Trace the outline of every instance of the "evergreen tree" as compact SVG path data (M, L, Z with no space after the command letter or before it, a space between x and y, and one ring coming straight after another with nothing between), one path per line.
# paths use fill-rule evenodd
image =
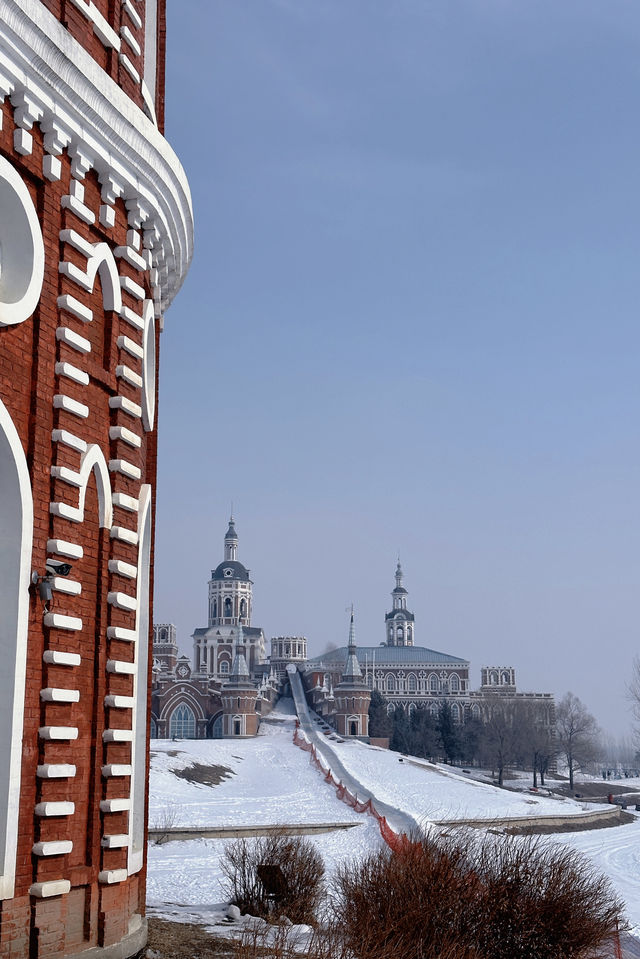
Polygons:
M369 709L369 736L376 738L383 738L391 736L393 723L387 711L388 703L379 691L374 689L372 692Z
M445 758L447 762L451 763L458 762L460 755L460 739L459 728L454 722L450 703L444 700L440 706L437 724L438 731L442 742L442 747Z

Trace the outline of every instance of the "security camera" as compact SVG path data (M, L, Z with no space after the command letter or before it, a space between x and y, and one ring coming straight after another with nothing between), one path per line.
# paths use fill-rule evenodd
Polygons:
M69 575L72 569L72 564L66 563L52 559L47 559L45 563L47 575L57 576L61 576L65 577Z

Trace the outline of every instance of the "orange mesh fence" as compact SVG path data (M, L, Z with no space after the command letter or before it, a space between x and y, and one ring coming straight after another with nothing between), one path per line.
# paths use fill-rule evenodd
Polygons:
M386 844L395 852L405 849L411 844L411 840L403 833L397 834L388 824L385 817L380 815L375 808L373 801L369 799L365 802L358 801L357 795L352 795L341 781L336 780L330 768L325 771L324 767L319 758L314 745L307 741L305 737L299 733L297 725L293 737L293 743L310 754L310 762L322 772L326 782L335 787L337 797L359 813L367 813L373 816L378 822L381 835ZM618 952L615 957L618 959Z

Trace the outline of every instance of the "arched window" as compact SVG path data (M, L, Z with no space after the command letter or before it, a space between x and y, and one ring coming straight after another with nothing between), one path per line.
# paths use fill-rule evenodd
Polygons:
M167 639L167 631L164 627L160 632L160 637L161 641L166 641Z
M150 739L157 739L157 725L155 720L152 716L150 723Z
M212 738L219 739L223 737L223 729L222 714L217 716L213 723L212 732Z
M436 703L431 703L429 708L432 716L437 716L439 711L438 706Z
M408 708L408 712L410 716L411 715L415 712L416 708L417 708L415 703L410 703Z
M386 679L386 686L388 692L394 692L396 688L395 676L389 674Z
M224 617L232 617L232 603L231 598L227 597L224 601Z
M217 599L214 599L212 609L212 616L214 619L217 618L218 613L217 612Z
M439 688L439 682L438 678L435 674L431 674L429 678L429 692L433 693L437 692Z
M407 642L410 643L412 639L412 627L408 625L407 630Z
M225 660L224 660L220 662L219 670L221 674L228 674L229 672L229 663Z
M498 676L497 672L494 670L490 672L489 680L491 685L497 685L498 681Z
M387 707L387 712L388 716L392 716L395 711L395 708L393 704L389 703Z
M402 627L398 627L396 633L397 638L399 646L400 645L402 645L404 641L404 631Z
M183 703L176 707L171 715L170 726L170 738L175 737L181 739L194 739L196 734L196 725L195 716L190 707Z
M393 627L389 627L388 634L388 640L391 644L393 640Z
M408 678L408 692L416 692L417 688L417 680L415 674L411 673Z
M452 721L456 724L460 722L460 716L459 707L458 703L453 703L451 706L451 711Z
M478 704L473 704L471 707L471 715L473 719L479 720L481 717L481 713L480 708Z
M247 605L246 600L243 598L240 603L240 616L242 617L246 617Z
M458 675L454 673L450 675L449 679L450 681L450 686L451 692L460 692L460 680Z
M502 674L502 683L505 684L509 685L510 683L510 676L508 672L504 671Z

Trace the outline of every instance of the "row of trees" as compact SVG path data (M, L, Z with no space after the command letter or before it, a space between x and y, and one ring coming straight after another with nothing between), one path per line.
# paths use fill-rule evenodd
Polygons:
M454 764L474 764L492 769L501 786L507 768L514 767L532 770L534 787L538 785L538 776L543 786L545 776L558 754L567 764L570 786L573 790L575 773L597 759L599 748L599 732L595 719L577 697L569 693L557 704L555 731L549 723L546 703L487 695L482 702L483 719L470 718L463 724L454 723L450 704L443 700L435 716L428 708L418 708L409 714L397 707L389 716L387 702L379 692L373 690L369 715L369 732L371 737L390 737L390 749L435 761L439 760Z

